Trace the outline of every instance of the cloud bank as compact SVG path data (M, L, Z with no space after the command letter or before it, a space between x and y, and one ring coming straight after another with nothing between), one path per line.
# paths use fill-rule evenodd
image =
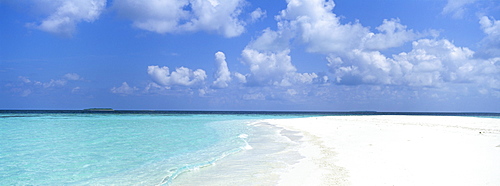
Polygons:
M365 86L358 97L369 96L369 91L380 91L379 96L395 96L438 98L440 93L454 89L465 92L474 91L482 95L487 94L500 96L500 54L498 49L500 45L499 22L492 17L483 16L479 20L480 28L486 35L481 44L486 48L481 55L467 47L456 46L452 41L440 37L435 30L414 31L402 23L400 19L394 18L381 20L381 24L373 29L362 25L360 21L345 23L341 23L341 18L333 13L335 6L334 1L312 0L287 0L287 7L276 16L276 29L267 28L261 31L259 35L250 41L241 52L240 62L248 68L248 73L230 72L224 52L215 52L215 70L212 83L208 86L213 89L225 89L229 92L239 92L237 99L250 100L278 100L283 99L293 102L309 97L327 97L337 95L333 90L353 91L349 86L356 87ZM148 73L154 83L149 85L146 89L167 91L173 86L180 86L188 89L197 88L204 97L221 91L212 91L204 85L207 78L205 71L200 69L192 70L181 66L171 73L168 67L148 66ZM325 56L325 72L301 72L293 63L292 53L301 46L309 53ZM252 20L258 19L266 13L257 9L252 15ZM406 52L385 52L405 45ZM465 2L447 10L459 11L460 7L470 2ZM183 27L178 22L172 22L173 30ZM468 84L476 90L460 87ZM172 16L183 15L183 10ZM212 2L211 6L219 6ZM131 87L122 85L126 89Z
M55 89L63 89L72 86L71 82L84 81L84 79L79 75L75 73L68 73L57 79L50 79L50 81L43 81L33 80L25 76L18 76L19 83L10 83L4 86L12 92L23 97L29 96L33 93L51 91ZM81 88L78 86L71 88L71 93L77 93Z
M374 29L379 32L373 32L359 22L341 24L339 17L332 12L335 5L333 1L313 0L309 1L295 0L289 0L286 8L276 17L278 30L265 29L261 36L252 41L242 53L243 60L250 68L256 82L266 82L277 85L296 71L290 59L290 44L292 40L299 40L306 48L308 52L326 55L331 79L335 84L358 85L364 84L371 85L392 85L422 87L441 87L447 83L475 83L487 86L498 81L498 58L480 59L474 57L474 52L466 47L458 47L448 40L444 39L435 39L436 36L432 30L419 33L407 28L399 19L389 19L383 20L382 24ZM498 40L497 21L484 16L480 21L482 30L487 34L485 43L494 43ZM408 42L412 43L411 51L387 56L383 52L388 49L402 46ZM309 74L302 74L303 83L318 77L315 73Z

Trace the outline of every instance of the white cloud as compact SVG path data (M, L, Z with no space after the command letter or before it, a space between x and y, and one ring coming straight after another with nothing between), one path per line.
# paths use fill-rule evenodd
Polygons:
M237 79L239 83L247 83L246 76L240 73L236 72L233 74L236 79Z
M446 5L445 6L442 11L442 14L451 14L453 18L460 19L458 18L463 18L464 15L466 10L466 6L473 3L478 0L448 0Z
M214 81L212 86L216 88L224 88L228 87L228 84L231 80L231 74L228 68L225 55L223 52L218 52L215 54L215 58L217 70L214 75L215 81Z
M260 93L254 93L252 94L245 94L241 97L245 100L265 100L266 98L266 96L264 94Z
M166 87L158 85L157 83L151 82L145 87L144 92L147 93L152 93L163 94L168 90L170 90L170 87Z
M81 87L75 87L70 91L73 93L79 93L81 91Z
M70 85L74 85L70 82L78 81L82 81L84 79L76 73L68 73L57 79L50 79L50 81L41 81L33 80L27 77L23 76L18 77L19 83L10 83L5 86L10 88L11 92L19 93L19 95L25 97L37 92L50 91L62 89L67 89ZM78 93L81 89L81 87L77 86L70 89L72 93Z
M220 52L215 53L216 70L212 84L212 88L228 88L233 78L240 83L252 86L263 86L263 92L247 93L242 97L246 100L280 99L280 95L275 95L266 91L270 89L283 89L282 93L292 97L318 94L318 92L311 92L298 89L299 85L319 83L323 84L334 83L352 85L368 84L375 86L393 86L420 89L430 87L443 89L453 84L473 83L482 89L481 93L493 92L489 89L500 89L500 69L500 58L476 59L475 52L465 47L460 47L445 39L421 39L437 37L430 32L424 33L414 31L401 23L399 19L384 19L381 25L373 29L364 26L359 22L341 23L340 18L332 12L335 5L333 1L313 0L288 0L287 8L276 17L277 29L266 28L241 51L241 62L249 67L248 75L229 71L224 53ZM217 11L228 12L241 10L241 2L234 6L227 6L226 10L221 10L222 1L195 1L190 5L184 5L186 1L159 2L148 12L129 15L135 26L142 28L138 24L146 23L150 26L144 29L161 33L172 33L190 31L215 31L230 38L229 34L219 31L220 25L208 25L219 15ZM181 67L170 73L169 67L149 66L148 73L155 83L151 83L145 90L166 90L174 86L190 86L202 85L206 78L205 70L195 70ZM300 73L292 63L291 50L303 47L293 47L294 44L303 45L308 52L326 55L330 74ZM480 22L489 44L499 40L500 22L491 17L481 17ZM412 43L410 51L388 56L384 50L402 46L406 43ZM209 95L211 90L206 87L198 86L198 94L202 96ZM257 8L250 16L255 20L266 13ZM242 26L245 24L236 18L241 12L237 12L232 18ZM169 8L163 7L167 3L173 4ZM148 6L153 5L146 3L138 6ZM229 17L219 12L222 17ZM135 2L123 0L118 2ZM173 11L161 11L167 9Z
M263 30L262 34L259 37L252 41L248 44L247 48L249 48L260 51L270 51L277 52L281 51L286 50L289 48L289 41L292 37L288 30L284 30L274 31L268 28L264 30Z
M474 52L467 48L456 47L456 46L447 40L437 40L424 39L413 42L413 50L408 53L402 53L394 57L400 63L406 62L411 63L406 67L410 67L405 74L405 80L409 85L426 86L438 86L445 82L456 82L461 80L464 81L472 74L457 74L458 71L462 66L473 62L472 59Z
M17 77L24 83L31 83L31 80L29 78L22 76Z
M480 88L483 93L491 93L491 95L498 95L500 86L500 57L496 57L487 59L474 58L474 52L468 48L455 46L453 43L445 39L438 40L430 39L422 39L413 42L411 51L398 54L391 57L386 57L377 51L368 52L366 51L359 51L351 53L344 59L349 62L344 62L342 58L331 56L329 58L329 65L336 81L343 84L363 84L386 85L392 85L416 87L433 87L443 89L448 89L457 85L462 85L467 84Z
M82 79L78 74L74 73L68 73L63 76L63 77L68 80L72 80L74 81L78 80L82 80Z
M287 29L297 34L297 37L307 44L309 52L329 53L333 52L337 52L341 53L359 47L363 38L369 33L368 29L357 23L341 24L339 19L332 11L335 5L333 1L313 0L308 1L302 0L290 0L288 2L287 9L283 10L277 18L279 22L278 25L283 25L282 29Z
M296 90L292 89L287 89L286 93L291 96L297 95L298 94Z
M310 83L319 76L314 73L296 73L297 69L292 64L290 54L290 41L298 39L304 44L309 52L328 54L329 65L334 73L337 82L381 84L392 84L394 80L390 77L396 74L401 74L399 67L393 60L388 59L378 51L399 46L425 35L416 33L401 24L399 19L384 20L382 24L376 28L379 32L373 34L368 27L362 26L359 22L342 24L339 19L332 11L335 6L334 1L313 0L309 1L301 0L289 0L286 8L276 18L279 28L275 31L268 28L263 31L261 35L251 42L242 53L243 62L250 66L251 75L246 78L259 84L269 84L287 86L297 83ZM327 75L320 78L328 80Z
M339 18L332 11L335 5L332 1L313 0L309 1L301 0L289 0L287 7L276 18L279 27L276 31L269 29L264 30L261 36L252 41L242 53L243 62L250 66L251 74L246 78L262 84L269 84L285 86L300 82L308 82L319 77L314 73L297 75L297 69L292 64L290 56L290 41L297 40L304 44L309 52L326 54L333 77L332 81L344 84L402 85L439 87L446 83L453 83L474 82L482 84L489 82L497 82L497 78L491 73L485 76L478 72L486 70L495 71L499 70L491 61L475 59L473 50L463 47L458 47L448 40L424 39L416 40L428 36L434 36L432 31L422 34L409 29L397 19L384 20L382 24L375 28L377 32L373 32L367 27L362 26L359 22L349 23L341 23ZM410 52L387 57L380 51L401 46L410 41L414 41ZM481 20L482 29L489 36L497 35L496 21L486 17ZM473 77L481 77L482 82Z
M478 86L493 88L498 87L500 66L497 58L479 59L474 57L475 53L468 48L456 46L447 39L420 39L427 36L438 37L433 30L422 33L415 32L402 24L399 19L387 19L373 32L367 27L362 26L360 22L348 23L341 23L339 18L332 11L335 6L334 1L312 0L289 0L286 9L281 11L277 18L277 29L273 30L269 28L265 29L260 36L250 42L242 52L242 62L250 67L250 74L244 76L240 74L239 78L253 85L261 85L288 86L318 82L326 83L331 82L353 85L365 84L378 85L393 85L415 87L438 87L443 88L451 84L474 83ZM316 73L298 73L290 58L291 44L304 44L308 52L326 54L332 78L331 80L326 74L319 77ZM495 43L500 43L500 22L488 17L482 17L480 23L490 47L495 49ZM390 56L386 56L382 51L391 48L403 46L406 42L413 42L411 51Z
M257 9L250 13L251 19L250 23L251 22L255 22L262 18L266 17L266 11L262 11L261 8L257 8Z
M263 53L250 49L246 49L242 51L243 62L250 67L250 70L252 74L251 79L253 81L260 84L276 84L280 82L284 79L286 74L295 72L296 68L291 64L291 58L289 55L290 50L285 50L278 53L269 52Z
M209 0L208 2L205 0L196 0L190 2L193 12L194 18L192 18L190 23L182 25L186 30L193 31L201 30L212 31L216 31L221 34L227 37L234 37L239 35L245 31L244 27L245 23L238 19L238 15L242 13L242 7L246 1L242 0Z
M106 0L69 0L65 1L36 1L37 7L41 9L48 8L52 11L48 17L39 23L32 23L26 24L30 27L33 27L51 33L69 37L72 36L76 29L76 25L80 22L92 22L96 20L100 15L105 8L106 4ZM55 7L55 11L51 9Z
M203 83L207 76L204 70L198 69L194 71L185 67L176 68L176 70L170 73L169 68L165 66L161 67L157 66L148 66L148 74L152 77L153 81L160 85L167 87L178 85L183 86L192 86Z
M496 20L492 17L482 16L484 17L481 17L479 22L481 26L481 28L486 35L486 36L480 43L482 47L482 49L480 52L485 54L490 57L492 57L490 56L496 57L500 56L500 20Z
M214 31L226 37L234 37L239 35L244 32L246 23L237 18L242 12L242 8L247 2L243 0L184 0L168 1L148 0L144 1L134 0L115 0L113 6L122 15L132 20L135 27L146 30L163 34L166 33L176 33L190 31Z
M400 46L409 41L412 41L419 36L411 30L407 30L406 26L401 24L399 19L392 19L390 20L384 20L382 25L376 28L380 33L375 34L371 33L368 34L364 44L363 48L371 50L382 50L386 49Z
M56 87L61 87L65 85L66 85L67 81L68 80L62 79L56 79L58 80L51 79L50 82L47 82L43 83L43 87L45 88Z
M244 63L250 67L251 74L246 79L249 83L259 85L268 85L289 86L298 83L312 83L313 79L319 77L313 73L310 74L306 73L303 74L295 72L298 70L291 64L291 58L289 55L290 50L285 50L278 52L261 52L251 49L247 48L242 51L242 59Z
M113 2L113 7L117 10L119 14L132 20L134 26L142 29L159 33L170 33L176 31L178 25L181 20L189 19L189 12L182 9L190 3L186 0L166 1L158 1L152 0L148 1L130 0L117 0Z
M479 22L484 33L485 33L489 36L498 37L500 37L500 20L495 20L492 16L491 20L489 17L485 16L484 16L480 18L480 22Z
M22 91L20 95L21 97L25 97L29 96L32 92L32 90L28 89L26 89Z
M369 28L362 25L358 22L344 24L340 22L340 18L332 12L335 5L333 1L315 0L305 1L307 0L290 0L286 9L281 11L280 15L277 17L279 30L276 33L294 33L295 36L284 38L298 38L306 45L308 51L317 53L342 55L357 50L382 50L400 46L407 42L412 41L421 37L431 34L431 33L422 34L416 33L412 30L408 30L406 26L401 24L399 19L394 19L384 20L382 24L376 28L378 33L371 32Z
M474 58L474 52L468 48L455 46L454 44L447 40L436 40L425 39L413 42L413 50L408 53L401 53L393 58L399 63L408 62L407 72L404 75L404 79L408 85L425 86L440 86L444 83L475 83L478 85L485 85L493 79L499 79L495 77L494 72L498 72L498 67L494 66L496 62L487 60L477 59Z
M377 51L367 51L355 50L345 54L342 59L336 55L332 55L327 58L329 62L328 65L337 83L346 84L402 85L406 86L429 87L443 87L450 83L474 83L479 86L494 88L499 86L494 84L499 82L500 62L500 58L482 59L478 59L474 58L474 52L466 47L458 47L448 40L420 39L412 43L412 50L388 57Z
M345 55L344 60L339 57L330 56L327 58L329 62L328 66L331 68L331 71L334 75L337 83L352 84L359 84L363 83L372 84L392 84L391 74L398 74L398 71L395 71L394 65L392 61L388 59L378 51L370 51L370 52L358 50L354 50ZM345 60L349 62L344 62Z
M43 83L41 82L35 82L35 85L43 85L44 88L56 87L60 87L65 86L68 82L69 81L75 81L84 80L78 74L74 73L66 73L62 78L54 80L55 79L52 79L48 82Z
M127 82L123 82L121 86L119 87L113 87L111 90L112 93L118 94L122 94L127 95L133 94L136 92L134 91L140 90L136 87L130 87Z

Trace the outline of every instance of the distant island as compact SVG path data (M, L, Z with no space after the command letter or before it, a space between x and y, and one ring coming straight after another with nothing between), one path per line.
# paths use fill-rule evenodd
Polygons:
M110 108L87 108L89 109L84 109L84 111L114 111L114 109Z

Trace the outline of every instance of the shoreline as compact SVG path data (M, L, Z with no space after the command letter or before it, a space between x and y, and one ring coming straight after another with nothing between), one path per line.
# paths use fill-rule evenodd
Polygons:
M292 119L271 119L262 121L287 130L299 132L303 134L302 144L299 151L303 158L297 163L290 166L289 170L281 174L277 185L500 185L500 125L500 119L452 116L385 116L330 116Z
M275 185L279 181L280 175L286 172L290 166L299 162L299 160L304 158L298 151L300 143L298 141L301 137L299 133L292 131L266 123L261 120L257 120L247 124L253 131L249 133L247 140L247 146L244 150L215 162L209 166L193 170L180 175L174 179L171 185L203 185L207 186L236 185Z

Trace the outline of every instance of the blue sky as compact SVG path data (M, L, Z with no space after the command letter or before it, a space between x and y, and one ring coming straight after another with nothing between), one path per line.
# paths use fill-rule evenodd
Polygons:
M380 111L451 111L500 112L500 2L493 0L382 0L378 1L346 0L325 1L321 0L256 1L248 0L111 0L26 0L20 1L0 0L0 109L80 109L92 107L111 107L117 109L194 110L302 110L325 111L369 110Z

